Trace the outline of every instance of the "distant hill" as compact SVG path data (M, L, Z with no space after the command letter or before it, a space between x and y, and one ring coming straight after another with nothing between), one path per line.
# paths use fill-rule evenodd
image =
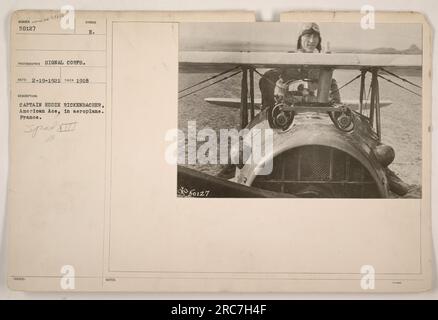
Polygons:
M411 55L418 54L422 54L422 50L418 48L419 47L414 44L412 44L409 48L402 50L398 50L394 48L388 47L382 47L366 50L356 49L350 48L334 49L333 52L350 53L365 53L386 54L413 54Z
M408 49L404 50L403 49L403 53L408 54L422 54L422 50L418 48L415 44L412 44Z

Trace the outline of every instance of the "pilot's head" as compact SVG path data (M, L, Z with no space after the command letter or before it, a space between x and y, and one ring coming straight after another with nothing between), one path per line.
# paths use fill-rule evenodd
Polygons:
M299 52L312 53L316 50L321 53L321 38L319 26L315 23L305 23L302 28L297 44L297 49Z

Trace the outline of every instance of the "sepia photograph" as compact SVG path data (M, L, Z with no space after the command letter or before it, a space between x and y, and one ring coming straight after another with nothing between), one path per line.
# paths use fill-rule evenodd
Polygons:
M179 28L178 151L177 197L260 198L421 198L422 138L422 24L382 23L369 27L356 23L322 23L316 22L297 23L180 23Z

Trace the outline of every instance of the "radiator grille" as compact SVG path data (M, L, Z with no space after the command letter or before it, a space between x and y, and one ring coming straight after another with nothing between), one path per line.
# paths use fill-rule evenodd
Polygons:
M258 176L251 185L261 188L274 191L291 193L301 197L342 198L380 198L377 186L366 168L357 160L346 153L337 149L331 147L311 145L292 149L274 158L273 165L273 170L270 175Z

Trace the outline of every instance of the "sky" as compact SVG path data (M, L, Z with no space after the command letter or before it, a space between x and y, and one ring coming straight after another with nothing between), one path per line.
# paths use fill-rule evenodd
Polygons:
M231 49L268 51L274 49L284 48L295 51L297 39L301 28L301 23L284 23L258 22L256 23L181 23L179 27L180 33L180 50L224 50ZM390 47L400 50L407 49L413 44L422 49L422 24L407 23L403 24L387 23L376 24L374 30L369 29L363 30L359 23L319 23L323 47L329 40L331 51L337 48L370 49L382 47Z

